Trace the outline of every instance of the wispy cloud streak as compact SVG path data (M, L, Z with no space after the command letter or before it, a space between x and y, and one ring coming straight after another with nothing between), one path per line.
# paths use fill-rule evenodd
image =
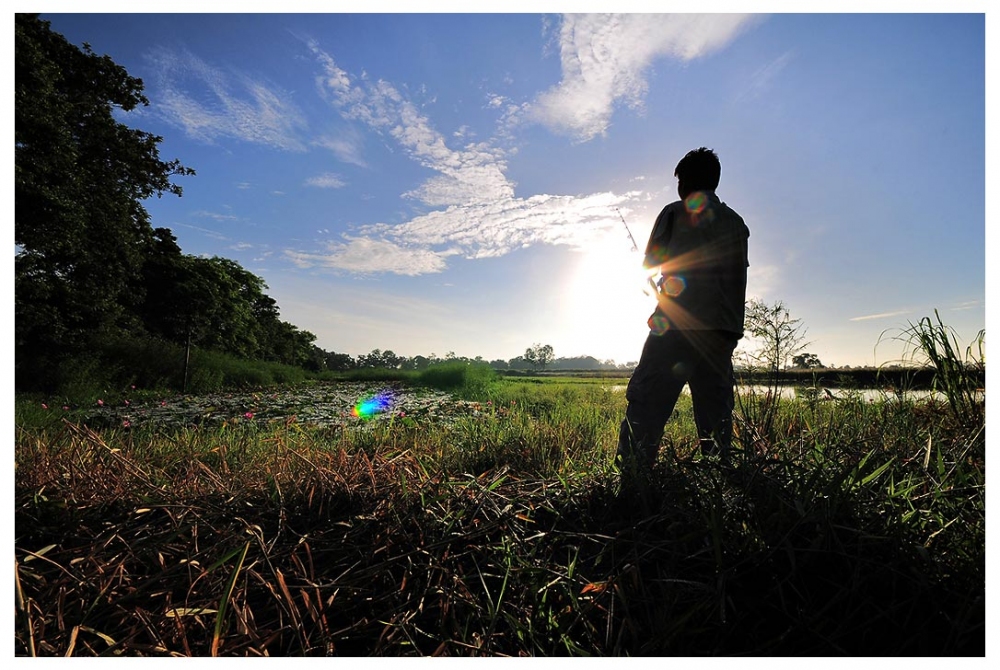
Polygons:
M853 322L873 320L889 318L904 315L911 312L908 310L900 310L896 311L874 314L855 317L851 317L849 320Z
M191 136L210 142L227 136L292 152L320 146L342 161L366 168L360 126L398 145L409 158L434 175L399 195L429 210L397 225L381 222L358 226L353 233L315 250L288 250L284 255L296 265L362 273L383 272L410 275L440 272L447 268L447 258L456 255L471 259L503 256L519 248L542 244L584 248L620 225L615 208L627 209L643 196L642 192L515 196L516 185L507 175L508 151L500 146L520 119L531 118L583 141L605 132L617 102L640 108L646 92L646 72L657 57L691 60L725 46L753 19L742 15L567 15L558 31L564 80L531 103L517 104L494 96L490 104L502 111L494 140L471 141L472 133L442 134L416 103L390 81L349 74L316 42L306 42L318 68L316 91L350 127L341 133L308 140L305 117L278 88L242 74L219 70L188 53L158 52L162 105L168 119ZM305 180L307 187L343 188L345 179L331 171Z
M359 123L394 140L415 162L437 173L416 188L401 194L436 209L400 224L378 223L362 226L355 235L344 237L344 243L330 243L324 253L289 251L286 256L302 267L316 266L355 272L388 272L407 275L444 271L448 256L459 255L472 259L502 256L514 250L536 244L567 245L581 249L619 225L615 209L638 197L638 192L619 194L608 192L580 196L536 195L526 198L515 197L515 184L506 177L506 153L489 142L474 142L454 149L426 116L391 83L352 77L315 43L308 44L322 72L316 80L319 92L344 119Z
M407 247L390 241L363 237L345 237L346 243L330 242L322 253L286 250L284 255L296 265L304 268L319 267L359 274L392 273L409 276L441 272L445 267L444 254L421 248Z
M656 59L666 57L687 61L704 56L726 46L744 29L757 19L754 15L732 14L570 14L563 18L559 31L559 44L563 78L558 85L540 95L528 111L529 117L580 141L586 141L603 134L609 126L616 105L620 102L631 108L641 108L648 87L645 75Z
M346 185L344 181L339 175L331 173L327 173L315 176L306 180L306 185L321 188L331 188L333 189L340 188Z
M167 121L181 128L191 137L210 142L226 137L285 150L303 151L305 147L300 138L306 127L306 120L296 106L288 101L291 97L277 87L241 74L230 73L213 67L188 52L173 53L160 49L151 56L158 70L158 109ZM197 97L191 90L198 90Z
M759 97L771 87L772 83L793 59L793 52L786 52L753 73L749 79L745 88L735 96L734 102L740 102Z

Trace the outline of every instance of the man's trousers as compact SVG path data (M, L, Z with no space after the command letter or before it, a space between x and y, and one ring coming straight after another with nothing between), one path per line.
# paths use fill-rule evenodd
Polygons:
M650 334L645 342L639 363L632 375L626 390L628 405L620 430L617 456L624 463L629 461L643 469L651 468L656 459L665 425L685 384L689 385L692 398L693 410L702 452L726 456L731 446L733 429L734 383L732 356L740 336L727 331L668 331L660 335Z

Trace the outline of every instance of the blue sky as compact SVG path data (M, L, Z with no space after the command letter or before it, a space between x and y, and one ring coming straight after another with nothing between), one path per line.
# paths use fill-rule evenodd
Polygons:
M378 348L406 356L437 354L509 360L534 343L551 344L557 357L588 355L623 362L638 360L652 304L621 216L642 247L658 211L676 197L673 168L688 149L714 147L723 163L719 196L743 216L751 230L748 296L784 303L806 329L807 349L831 365L872 365L899 360L903 349L893 335L936 310L965 342L986 325L986 112L985 3L959 3L935 9L971 13L678 15L301 13L231 14L41 14L74 44L89 43L144 81L151 105L124 120L163 137L161 158L179 160L198 174L177 180L185 194L146 202L154 226L172 229L184 253L231 258L264 279L285 320L316 335L318 347L355 356Z

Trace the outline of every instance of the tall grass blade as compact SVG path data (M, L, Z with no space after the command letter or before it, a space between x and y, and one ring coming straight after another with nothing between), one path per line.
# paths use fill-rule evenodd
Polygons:
M243 564L251 543L248 541L244 546L242 551L237 550L227 556L222 562L226 561L237 553L240 553L239 558L225 586L219 605L213 635L211 647L211 656L217 658L224 626L227 607L238 577L242 569Z

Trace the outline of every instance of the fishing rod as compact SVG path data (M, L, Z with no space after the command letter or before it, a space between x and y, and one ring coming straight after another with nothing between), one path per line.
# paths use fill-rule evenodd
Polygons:
M626 230L632 244L632 250L638 252L639 250L637 244L630 230L624 217L621 213L619 208L615 208Z
M632 234L623 215L621 214L620 209L616 207L616 210L627 232L631 242L633 251L639 252L639 249L633 235ZM652 276L647 276L647 280L654 293L659 293L659 288L654 280Z

